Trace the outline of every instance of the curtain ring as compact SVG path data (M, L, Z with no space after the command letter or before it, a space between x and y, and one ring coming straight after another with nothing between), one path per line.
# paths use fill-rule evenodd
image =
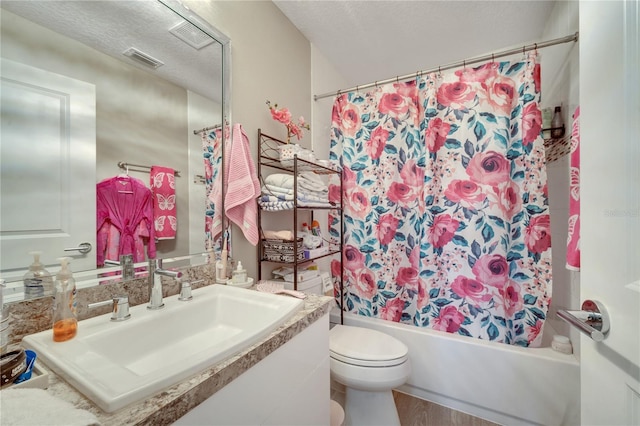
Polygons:
M525 51L526 47L526 46L523 45L523 49L522 52L524 56L526 51L526 49Z
M375 81L375 87L378 88L378 81Z
M399 84L399 77L397 74L396 79L396 83Z
M466 59L464 59L463 62L463 70L466 71Z

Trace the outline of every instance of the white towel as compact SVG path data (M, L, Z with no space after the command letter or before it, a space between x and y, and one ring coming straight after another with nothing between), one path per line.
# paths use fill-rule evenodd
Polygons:
M294 181L293 176L288 174L278 173L274 173L264 178L264 183L270 185L287 189L293 189Z
M1 408L2 406L1 422L3 426L38 426L47 425L74 426L101 425L93 413L76 408L70 403L50 395L46 390L31 388L24 389L5 389L0 392Z

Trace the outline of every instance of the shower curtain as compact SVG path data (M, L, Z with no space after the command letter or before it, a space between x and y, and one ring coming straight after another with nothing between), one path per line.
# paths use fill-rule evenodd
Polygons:
M201 132L205 178L206 193L205 204L205 250L208 252L220 252L221 248L221 241L219 237L222 231L222 189L221 172L220 172L222 160L221 150L222 142L222 129L221 127ZM225 135L225 140L228 140L228 135Z
M540 70L533 54L523 61L494 63L444 74L430 74L411 82L382 85L367 93L347 93L336 98L332 116L331 159L340 162L343 172L343 249L344 309L355 313L478 338L524 346L538 346L551 297L551 245L544 148L541 135L540 88ZM340 223L332 217L333 235L337 234ZM335 260L331 270L338 274L340 262Z

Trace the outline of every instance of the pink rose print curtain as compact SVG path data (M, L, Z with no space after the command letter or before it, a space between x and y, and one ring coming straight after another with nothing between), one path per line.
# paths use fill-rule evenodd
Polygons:
M427 75L412 82L384 85L367 94L352 93L340 95L333 106L331 158L343 167L344 238L343 263L345 295L344 310L359 314L494 341L524 346L538 346L551 297L551 246L544 149L541 128L539 67L532 55L525 61L492 63L443 75ZM332 233L336 234L341 223L332 217ZM339 261L333 261L334 273L339 271Z
M219 252L221 249L221 244L220 235L222 231L222 210L221 212L222 198L221 165L222 161L221 149L222 143L222 127L201 132L201 141L202 139L205 185L206 189L205 210L205 250L208 252L214 251ZM228 140L228 129L225 129L225 140Z

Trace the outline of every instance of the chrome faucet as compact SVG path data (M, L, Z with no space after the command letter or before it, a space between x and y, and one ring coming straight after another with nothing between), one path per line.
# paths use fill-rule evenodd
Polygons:
M149 274L150 299L146 309L156 310L164 307L162 289L161 275L178 279L182 276L182 272L173 270L168 270L162 269L162 259L150 259L148 268Z

